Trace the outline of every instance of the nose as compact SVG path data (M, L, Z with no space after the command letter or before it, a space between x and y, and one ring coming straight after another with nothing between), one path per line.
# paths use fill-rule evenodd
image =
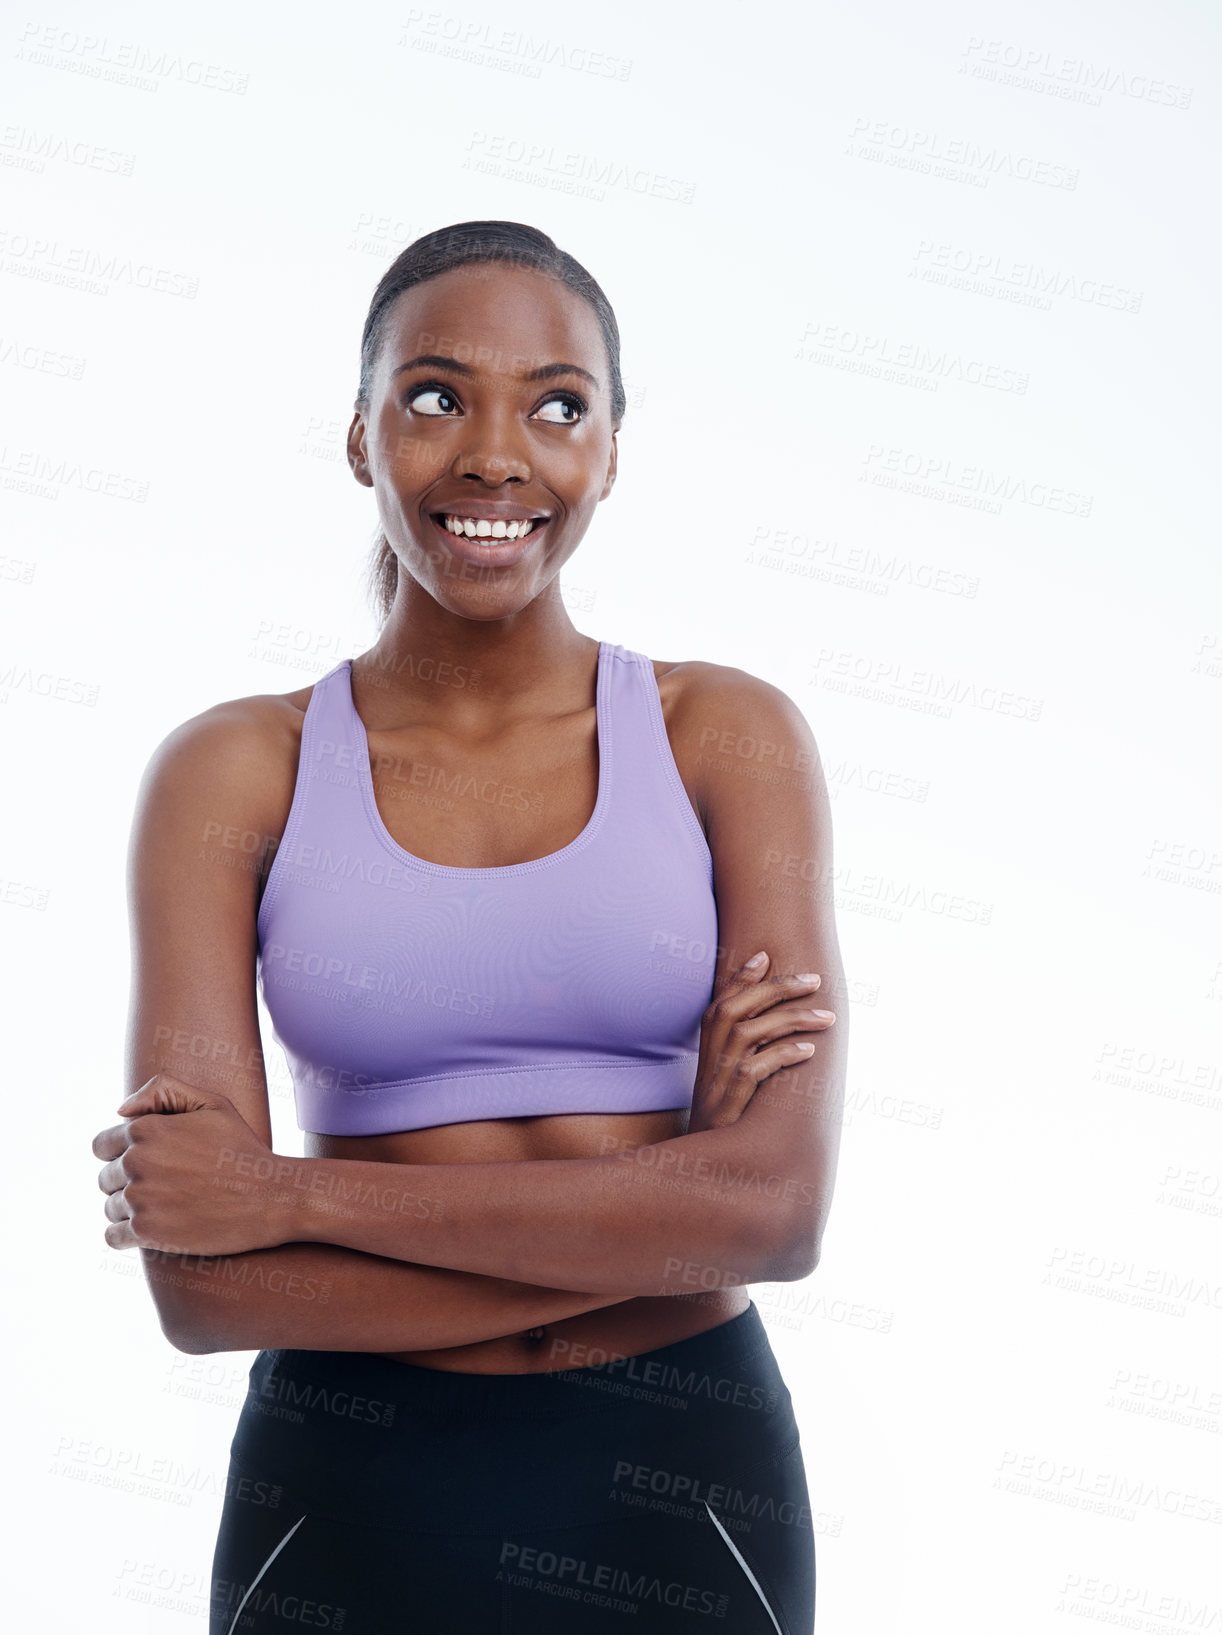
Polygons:
M452 474L457 477L476 476L490 487L498 487L506 481L529 482L533 473L530 464L517 440L511 412L500 414L471 415L468 422L469 433L452 466Z
M508 481L529 482L531 477L530 467L525 461L506 454L493 454L482 451L463 453L456 457L451 472L457 477L475 476L491 488L496 488Z

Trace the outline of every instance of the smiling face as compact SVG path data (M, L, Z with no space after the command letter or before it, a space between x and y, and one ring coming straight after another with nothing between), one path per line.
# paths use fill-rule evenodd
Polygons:
M358 403L348 437L349 462L358 481L375 489L384 532L404 571L443 607L468 618L497 619L519 610L537 597L580 543L598 502L611 492L616 472L616 436L611 423L608 358L597 315L588 302L552 276L510 263L487 262L462 265L403 292L389 312L366 403ZM515 522L520 535L507 537Z

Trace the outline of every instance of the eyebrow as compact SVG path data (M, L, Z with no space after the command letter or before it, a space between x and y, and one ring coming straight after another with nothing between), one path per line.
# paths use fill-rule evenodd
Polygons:
M477 375L478 371L454 358L435 354L422 354L399 365L392 373L392 379L401 373L422 366L445 368L469 377ZM560 374L571 373L582 377L600 390L598 378L585 369L570 363L555 362L521 373L518 378L524 381L534 381L548 379Z

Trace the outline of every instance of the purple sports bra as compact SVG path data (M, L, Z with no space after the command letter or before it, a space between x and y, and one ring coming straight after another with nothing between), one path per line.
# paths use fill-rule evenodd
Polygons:
M599 773L596 805L586 828L567 846L542 858L503 867L454 867L417 858L393 841L375 805L366 731L354 707L348 659L317 680L305 713L293 801L257 915L260 990L292 1072L298 1128L322 1134L365 1136L481 1119L569 1113L639 1112L691 1106L702 1016L711 999L718 940L712 857L672 755L651 660L605 640L599 644L596 697ZM483 798L473 780L456 776L449 786L461 798Z

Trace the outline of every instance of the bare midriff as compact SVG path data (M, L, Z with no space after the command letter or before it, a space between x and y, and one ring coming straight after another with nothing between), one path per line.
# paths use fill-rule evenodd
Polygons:
M747 1308L750 1294L744 1285L672 1295L636 1297L527 1330L456 1347L435 1350L376 1352L395 1361L444 1370L477 1373L527 1373L595 1365L655 1349L722 1324ZM647 1113L555 1115L469 1122L367 1137L305 1135L306 1157L414 1164L511 1161L589 1157L669 1139L685 1132L687 1109Z

